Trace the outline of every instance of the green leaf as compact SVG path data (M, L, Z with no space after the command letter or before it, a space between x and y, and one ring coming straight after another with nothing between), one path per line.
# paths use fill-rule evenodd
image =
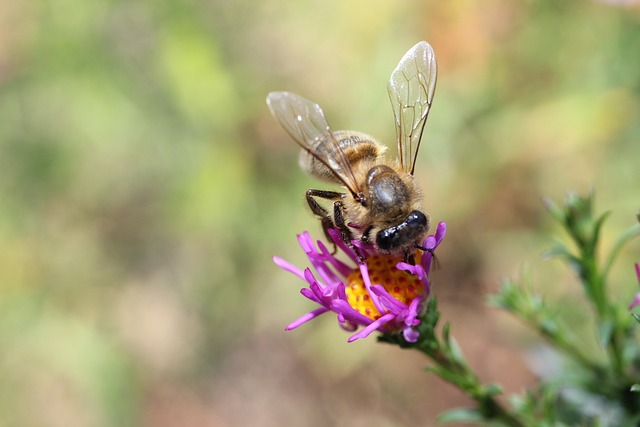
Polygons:
M550 336L554 336L558 334L558 326L553 319L547 318L543 318L539 323L539 327L542 333Z
M435 366L430 366L426 368L426 370L435 374L444 380L449 382L453 384L458 384L460 381L460 376L451 372L446 369Z
M630 391L633 392L640 392L640 384L635 384L631 386Z
M571 257L573 256L566 247L562 244L558 243L556 245L544 252L543 256L547 258L560 257Z
M611 320L605 320L600 323L598 327L598 336L600 344L604 347L608 346L611 340L612 334L613 334L615 325Z
M590 253L595 253L595 249L598 243L599 238L601 229L604 222L609 216L611 212L606 212L600 216L596 221L593 228L590 245Z
M636 224L619 236L615 243L606 260L604 264L602 275L603 279L607 277L610 270L614 262L624 245L636 237L640 235L640 224Z
M469 408L457 408L455 409L449 410L441 414L437 417L437 421L443 423L463 422L472 423L480 422L484 420L483 416L478 410Z
M488 296L487 301L491 306L502 309L514 312L520 311L517 309L522 305L522 301L528 299L522 285L511 280L504 280L498 293Z
M459 345L457 343L455 339L451 338L447 343L452 359L459 364L464 364L466 363L461 349Z
M556 204L549 198L543 198L543 203L552 217L562 224L565 222L565 217L564 210Z
M448 346L450 345L451 336L450 335L451 326L448 322L444 324L442 334L444 343Z
M500 385L496 384L490 384L486 387L485 391L490 395L493 396L503 394L503 389Z

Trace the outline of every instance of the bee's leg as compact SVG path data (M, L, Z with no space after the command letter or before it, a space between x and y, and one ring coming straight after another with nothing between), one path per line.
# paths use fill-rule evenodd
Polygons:
M311 189L306 192L306 200L312 211L316 215L320 217L321 222L324 233L329 242L333 242L327 230L337 227L327 210L322 207L315 199L317 197L329 200L338 200L342 198L343 194L333 191L317 190ZM332 255L337 252L337 248L334 242Z
M404 262L413 265L415 265L415 254L411 253L407 250L405 250L404 253Z
M370 226L366 228L362 234L361 241L366 244L372 244L370 235L373 228L373 226Z
M342 238L345 243L351 246L351 242L353 238L351 231L346 224L342 213L344 206L342 202L336 201L334 204L334 219L336 227L339 229Z
M361 256L360 251L352 244L353 236L351 231L345 222L342 212L344 207L343 203L340 201L336 201L334 204L334 219L336 227L340 230L341 236L346 245L353 250L356 255L358 259L359 263L364 264L365 260L363 256Z

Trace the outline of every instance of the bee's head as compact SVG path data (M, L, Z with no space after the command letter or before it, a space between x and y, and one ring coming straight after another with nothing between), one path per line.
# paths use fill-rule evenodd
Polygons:
M379 231L376 236L376 245L381 252L386 253L393 253L409 247L415 247L416 242L425 236L429 227L429 217L417 210L413 210L404 221L397 225Z

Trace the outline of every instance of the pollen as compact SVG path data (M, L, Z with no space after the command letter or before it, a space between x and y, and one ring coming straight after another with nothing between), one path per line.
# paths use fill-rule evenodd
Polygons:
M396 269L396 265L403 259L396 257L391 257L380 255L375 255L367 258L366 262L372 285L382 285L388 293L400 302L406 305L410 305L411 301L424 292L424 284L417 276L413 275L408 272ZM346 283L346 293L349 304L360 313L368 317L373 320L380 318L381 314L374 305L364 283L362 275L359 269L355 269L347 276Z

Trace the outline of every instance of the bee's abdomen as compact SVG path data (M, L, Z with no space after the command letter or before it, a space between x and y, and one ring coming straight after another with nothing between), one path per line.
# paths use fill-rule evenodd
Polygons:
M380 145L370 136L359 132L343 131L339 131L334 134L339 143L340 148L343 150L349 159L352 165L363 160L369 160L374 161L382 155L386 149L386 147Z
M351 131L337 131L332 134L338 144L338 149L343 153L352 169L356 169L359 163L363 161L373 162L382 156L387 147L377 143L372 137L363 133ZM303 150L300 154L299 162L302 169L306 171L313 176L325 181L338 182L333 171L309 152ZM332 158L336 158L334 142L327 139L319 140L309 146L310 150L320 154L324 154L324 157ZM334 170L340 167L336 165L330 165Z

